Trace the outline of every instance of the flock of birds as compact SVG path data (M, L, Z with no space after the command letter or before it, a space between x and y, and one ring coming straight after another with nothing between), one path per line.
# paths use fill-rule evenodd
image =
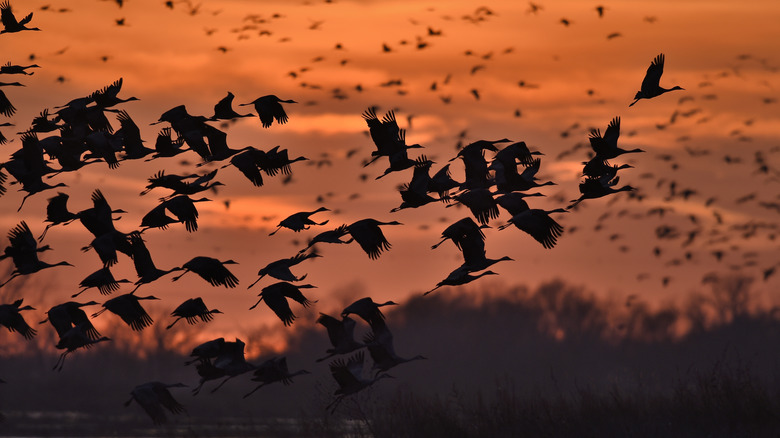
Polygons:
M103 306L91 315L93 319L108 311L138 332L154 324L141 302L160 298L135 294L139 288L174 273L173 282L192 271L213 287L235 288L240 281L228 268L237 262L199 255L178 266L158 269L144 241L150 230L182 225L190 233L198 231L198 203L212 201L199 195L223 184L216 179L219 169L236 168L253 186L262 187L265 178L291 174L294 163L308 160L302 156L291 158L289 151L278 146L265 151L251 146L233 150L228 144L227 133L212 124L256 116L264 129L289 122L285 105L298 103L269 94L239 105L252 107L256 114L236 112L232 92L215 104L213 116L190 115L183 104L163 112L153 124L164 124L152 148L145 146L139 127L126 110L117 107L138 98L120 96L123 84L121 80L57 107L44 109L20 135L21 147L0 164L0 197L14 184L26 193L18 209L22 209L27 198L65 186L46 182L60 174L76 172L88 165L104 165L113 170L128 160L157 161L192 152L218 168L207 173L173 174L160 171L149 178L141 196L156 190L169 191L144 217L136 230L120 231L113 225L126 210L112 208L100 189L91 194L92 207L74 212L68 208L69 195L61 191L48 199L44 230L37 237L25 221L8 231L8 243L0 257L11 260L15 269L0 287L19 277L60 266L73 266L66 261L51 263L38 258L52 247L42 244L49 230L79 221L92 237L83 249L97 253L100 267L81 281L72 299L93 288L107 299L102 303L68 301L49 308L42 323L49 322L58 334L57 349L63 350L53 369L61 370L68 354L110 340L95 329L84 307ZM392 110L379 117L375 106L362 113L375 148L364 165L386 160L387 167L376 179L398 172L411 173L409 181L399 191L401 202L392 212L434 204L466 207L471 214L445 227L433 250L449 239L462 254L463 262L424 295L443 287L463 285L495 273L490 267L511 257L488 258L484 229L505 210L509 216L499 230L515 227L548 249L553 249L565 230L553 217L573 210L581 202L633 190L630 185L619 186L619 172L633 166L610 163L622 155L644 151L619 147L620 117L610 120L603 134L598 129L590 132L591 158L583 164L580 196L559 208L548 210L531 207L526 199L545 195L536 190L556 183L537 179L544 153L528 149L524 141L479 140L461 147L456 156L433 173L435 163L422 154L412 157L412 149L425 149L417 143L409 146ZM380 308L396 302L377 303L367 296L346 307L337 317L321 313L317 321L326 329L331 345L318 362L341 356L330 362L329 369L338 387L327 409L333 412L344 398L361 391L386 377L393 367L425 356L401 357L395 353L393 337ZM367 218L320 232L292 257L279 259L260 269L250 289L267 276L277 281L262 288L252 310L262 302L288 327L296 320L289 300L308 308L314 304L303 292L316 287L291 271L296 265L321 256L314 245L357 243L371 260L392 248L381 228L402 223ZM192 393L198 394L206 382L222 379L210 392L214 392L232 378L249 373L257 384L244 398L271 383L291 384L296 376L308 374L307 370L290 371L285 357L275 357L257 365L246 360L244 341L217 338L193 347L191 361L200 379ZM128 405L135 400L157 425L166 422L166 411L175 414L185 412L184 406L175 400L168 389L185 385L152 381L134 387ZM35 309L21 299L0 305L0 325L30 340L38 333L22 315ZM197 297L188 299L175 308L168 330L184 319L188 324L206 323L222 312ZM665 58L661 53L651 63L630 107L642 99L651 99L682 87L661 87ZM329 209L322 207L293 214L279 222L272 235L285 229L296 232L324 226L330 221L311 218ZM0 34L41 30L30 26L33 13L18 21L7 0L0 7L3 29ZM110 268L121 261L119 252L132 261L138 278L134 281L114 278ZM0 67L0 74L29 75L39 65L11 65ZM0 87L0 115L11 118L17 110ZM356 315L371 328L361 341L354 338L357 321L349 316ZM455 181L449 166L460 159L465 179ZM123 288L128 283L131 291L108 298ZM0 86L24 86L20 82L0 82ZM10 141L0 134L0 145Z

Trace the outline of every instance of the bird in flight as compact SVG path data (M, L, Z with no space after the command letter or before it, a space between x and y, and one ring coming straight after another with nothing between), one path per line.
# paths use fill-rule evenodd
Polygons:
M679 86L675 86L669 89L664 88L659 85L660 79L663 73L665 57L663 53L661 53L654 59L648 68L640 89L635 96L635 101L628 106L632 106L641 99L648 99L656 97L664 93L675 90L685 90Z
M0 21L2 22L4 29L0 31L0 34L19 32L25 30L41 31L38 27L32 28L25 27L31 21L33 14L32 12L27 15L22 19L18 21L14 15L9 1L5 0L0 6Z

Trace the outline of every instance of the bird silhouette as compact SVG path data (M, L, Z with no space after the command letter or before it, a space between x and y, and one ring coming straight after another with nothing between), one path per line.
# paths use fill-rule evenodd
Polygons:
M33 17L33 13L31 12L22 19L18 21L13 13L12 8L8 0L5 0L0 6L0 20L5 28L0 31L0 34L7 33L13 33L26 30L35 31L40 31L40 29L36 27L30 28L26 27Z
M10 118L16 111L16 109L1 88L0 90L0 114ZM25 86L18 82L14 82L8 83L4 82L0 82L0 87L5 86Z
M354 394L369 387L382 378L393 377L386 373L381 373L371 378L363 378L364 360L364 356L362 350L348 359L349 360L338 359L330 363L329 367L331 374L340 387L333 394L337 397L325 408L333 413L344 397Z
M441 281L432 289L423 293L423 295L427 295L444 286L457 286L469 283L487 275L499 275L492 271L488 270L475 275L471 275L468 270L459 268L457 268L450 273L445 279Z
M83 303L70 301L52 307L46 313L48 317L39 323L42 324L48 322L52 325L60 338L66 335L69 330L76 326L80 326L88 338L92 340L96 340L100 338L100 334L91 323L87 315L80 307L100 304L94 301Z
M346 227L352 237L361 247L372 260L377 259L383 250L388 250L392 247L385 237L380 227L386 225L403 225L398 221L382 222L371 218L367 218L354 222Z
M598 129L592 130L589 136L591 146L596 155L593 159L608 160L614 158L623 154L630 153L645 152L638 148L627 150L618 147L617 144L620 133L620 117L615 117L609 124L603 136Z
M193 394L198 394L204 382L218 378L225 377L211 392L213 393L223 386L227 381L237 376L253 370L257 367L245 360L245 343L237 338L235 342L226 342L218 343L218 350L215 357L211 360L201 361L197 366L201 379L199 386L193 390Z
M132 257L136 272L139 278L135 283L136 287L133 291L137 290L142 284L150 283L172 272L182 270L182 267L175 267L168 270L162 270L156 267L147 248L139 232L132 232L129 236L132 253Z
M307 275L305 274L300 277L296 277L290 270L290 268L310 258L321 257L318 253L313 252L307 254L299 253L292 257L273 261L258 271L259 278L247 287L249 289L267 275L276 279L289 282L301 281L305 279Z
M185 271L171 280L177 281L188 272L194 272L213 286L223 286L227 288L234 288L238 283L238 278L224 266L228 264L239 264L232 260L221 261L214 258L203 256L197 256L180 266Z
M212 320L215 313L224 313L216 309L211 309L210 311L201 298L197 297L188 299L178 306L170 315L177 317L166 329L172 328L177 322L183 318L190 324L196 324L199 318L202 322L208 322Z
M447 205L448 208L459 204L466 205L477 220L483 225L487 225L490 220L498 218L499 214L499 210L492 193L486 188L475 188L462 191L452 197L458 202Z
M123 78L119 78L118 80L103 88L92 93L89 97L95 104L99 108L105 109L123 103L130 101L140 100L135 97L131 97L124 99L118 97L118 95L121 90L123 83Z
M220 120L232 120L238 118L254 116L250 113L246 114L238 114L232 107L233 101L235 96L232 92L228 92L227 96L220 100L214 107L214 115L208 119L213 121Z
M281 382L285 385L289 385L293 381L293 377L305 374L310 374L310 372L302 369L292 373L288 369L286 357L276 357L267 360L255 368L253 374L252 381L261 382L260 385L256 386L253 390L243 396L244 399L264 386L276 382Z
M84 288L77 293L74 294L70 297L74 298L90 288L97 287L101 295L109 295L120 288L120 283L131 283L131 281L124 279L116 280L108 267L104 267L90 274L81 281L79 287Z
M49 228L58 225L65 225L79 218L77 214L69 211L67 207L67 202L70 196L65 193L59 192L56 196L49 198L47 202L47 218L43 221L48 223L38 240L39 242L43 240Z
M11 257L15 267L10 278L0 285L2 287L15 278L19 276L32 274L48 268L59 266L74 266L66 261L51 264L38 259L37 253L50 249L48 245L39 248L36 241L25 221L23 221L8 232L8 238L11 245L4 249L4 254L0 256L0 260Z
M379 327L383 326L385 317L379 308L390 305L399 305L395 302L390 300L382 303L375 303L371 297L365 297L357 300L342 310L341 315L344 318L351 314L358 315L372 327Z
M248 309L252 310L263 300L269 308L280 318L285 326L291 325L294 321L295 317L288 303L287 298L293 299L305 307L308 307L314 303L317 303L309 300L301 293L300 289L309 288L317 287L309 284L301 285L294 285L288 282L283 281L264 287L259 295L260 299L255 304Z
M340 239L350 233L346 224L343 224L335 229L322 232L310 239L306 247L300 250L298 254L307 252L306 251L317 243L324 243L343 244L353 242L353 238L346 240L342 240Z
M67 355L80 348L90 348L95 344L105 341L112 340L107 337L101 337L96 339L92 339L87 332L88 328L86 324L80 324L71 328L61 336L56 346L57 349L65 350L59 357L53 369L61 372Z
M131 392L131 398L123 404L127 407L134 401L139 404L151 419L155 425L161 425L167 423L166 409L173 414L178 414L186 412L184 406L174 399L168 388L179 387L187 387L182 383L168 384L156 381L152 381L136 386Z
M164 157L173 157L187 151L181 147L184 145L184 137L178 137L174 140L172 137L172 129L169 127L165 127L160 130L155 141L155 152L149 160Z
M617 184L618 176L608 183L604 183L598 179L590 178L586 178L579 186L581 196L577 199L571 201L570 205L565 208L570 209L586 199L594 199L614 194L623 191L631 191L635 189L632 186L628 185L618 188L613 188Z
M634 100L629 106L632 106L641 99L648 99L653 98L670 91L679 90L685 90L679 86L675 86L669 89L664 88L660 86L660 79L663 73L665 58L664 54L662 52L653 60L648 68L645 76L642 82L641 89L636 94Z
M432 246L431 249L435 249L448 239L453 241L453 242L459 250L462 249L462 242L465 240L477 239L484 242L485 238L484 232L481 229L490 227L486 225L478 225L469 217L465 217L448 226L441 234L442 240Z
M116 135L121 140L121 144L124 154L121 158L123 160L130 160L141 159L156 152L157 150L144 146L141 136L140 129L125 110L122 110L117 113L117 119L120 123L120 129L116 131Z
M249 103L238 105L241 106L253 105L264 128L269 128L275 119L278 124L284 124L288 121L288 117L281 103L298 103L293 100L283 100L274 95L267 95L258 98Z
M21 311L30 310L35 310L35 308L28 305L22 306L23 299L19 299L10 304L0 304L0 325L5 326L10 332L17 332L26 339L32 339L38 332L28 324L20 313Z
M516 199L511 201L512 204L510 213L512 216L505 225L501 226L497 229L502 230L512 225L530 235L547 249L553 248L557 242L557 238L563 233L563 227L550 217L550 213L565 213L567 210L560 208L552 210L532 209L521 199ZM499 197L496 201L500 204L508 198ZM508 196L513 194L503 195Z
M316 322L322 325L326 328L330 342L333 347L326 350L327 355L315 361L320 362L329 358L335 355L346 354L350 353L365 346L365 345L354 340L354 330L357 322L345 315L341 320L321 312Z
M0 74L14 74L33 75L35 72L28 72L25 70L32 68L40 68L40 66L36 64L29 65L25 66L19 65L12 65L10 61L8 63L0 67Z
M328 220L318 223L315 222L308 217L316 213L330 210L324 207L321 207L313 211L295 213L285 218L278 224L277 229L270 233L269 235L273 235L282 228L287 228L295 232L298 232L309 229L313 225L325 225L328 221Z
M93 318L98 316L107 310L117 315L135 331L140 331L153 324L153 320L141 305L139 300L160 300L156 297L152 296L138 297L132 292L111 299L102 304L104 308L93 314Z
M480 140L471 143L463 147L454 158L449 161L453 161L458 158L462 159L464 166L465 179L460 188L465 190L472 189L486 188L490 186L488 165L484 155L486 150L497 152L496 144L501 143L510 142L509 139L504 138L496 141Z
M427 359L425 356L419 355L408 358L401 357L396 354L394 348L393 337L390 331L386 327L379 333L372 331L368 333L364 336L364 342L368 349L371 358L373 362L372 369L377 374L380 372L387 371L392 368L401 364L416 360Z

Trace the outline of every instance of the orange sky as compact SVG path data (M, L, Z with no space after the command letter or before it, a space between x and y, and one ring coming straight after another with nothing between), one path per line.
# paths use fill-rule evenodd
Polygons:
M546 250L517 229L495 230L508 218L504 212L487 233L487 256L515 258L495 266L497 283L538 283L558 276L601 293L673 300L696 288L705 273L735 269L756 276L780 262L776 239L779 213L758 203L778 203L780 125L777 108L777 1L637 2L609 4L600 19L594 5L576 1L540 2L543 9L531 15L526 2L498 1L487 4L490 14L472 2L296 2L204 1L193 16L185 3L176 2L173 11L160 2L127 1L121 9L112 1L81 0L68 2L66 13L40 9L45 3L13 1L17 17L34 10L33 23L44 31L0 35L1 63L40 65L33 76L2 76L0 82L21 81L26 87L3 87L18 110L2 133L16 140L2 147L6 156L21 146L16 135L41 111L88 94L123 77L122 96L141 99L121 106L133 117L150 147L161 125L147 126L170 108L184 103L192 114L211 115L214 104L231 90L240 104L271 93L300 103L288 106L289 124L263 129L256 117L240 120L227 128L229 144L236 149L249 145L265 149L278 145L316 161L326 156L331 164L318 167L295 163L293 184L283 185L277 176L256 189L233 169L220 170L217 178L227 186L200 206L199 232L190 234L179 227L144 234L157 266L166 270L200 254L240 262L231 269L242 282L236 290L214 289L192 274L173 284L168 277L138 290L164 298L157 306L170 309L191 296L202 296L208 305L225 310L203 333L236 336L260 324L281 328L281 323L264 305L247 311L269 279L246 291L259 269L270 261L293 255L305 239L330 227L368 217L406 224L384 230L393 247L377 261L369 260L357 245L320 246L323 258L296 267L316 288L309 295L319 301L311 311L292 305L297 316L314 318L318 311L336 313L359 294L403 302L405 297L427 291L463 261L452 244L430 251L445 226L467 215L467 210L434 205L390 214L401 201L395 187L411 177L405 172L375 181L387 163L361 168L373 147L360 114L370 105L396 110L401 127L408 127L408 143L422 143L436 170L454 156L458 134L465 130L467 140L510 138L543 152L542 174L558 184L541 190L548 198L533 198L532 208L559 208L578 196L579 170L589 148L558 157L578 143L586 143L590 128L604 129L613 116L622 117L621 146L648 151L616 162L635 166L621 174L621 183L631 183L646 198L641 202L629 201L624 194L608 199L585 201L581 209L557 217L567 229L555 249ZM171 173L191 172L199 158L190 152L185 166L177 159L124 163L114 171L101 163L53 180L67 183L72 212L88 207L90 192L99 186L113 206L130 212L115 224L122 232L135 229L163 191L139 198L147 177L163 169ZM49 288L36 307L44 310L76 293L79 280L100 267L96 255L79 251L91 238L79 223L51 229L45 241L55 249L41 257L46 261L70 260L77 268L57 268L36 274L34 281ZM43 230L46 200L56 192L36 194L16 213L23 195L12 186L0 202L0 230L8 230L24 219L37 235ZM651 60L660 52L667 54L662 86L682 85L685 89L628 107ZM322 205L334 211L317 215L329 225L296 235L288 230L267 236L281 218L297 211L313 210ZM699 238L683 249L684 238L658 242L654 232L659 225L675 226L684 234L699 228ZM667 198L669 181L698 192L691 199ZM769 224L746 240L733 227L749 222ZM112 270L117 278L136 279L131 262L125 258ZM755 288L769 300L779 281L775 275ZM756 173L755 153L763 154L771 174ZM654 207L673 208L664 218L646 215ZM710 254L714 249L727 251L721 264ZM382 87L388 80L402 80L402 86ZM453 162L454 177L462 180L462 169ZM725 156L740 158L740 164L725 164ZM81 297L103 301L95 290ZM442 36L427 36L428 27L441 31ZM716 224L713 211L723 216L725 224ZM709 153L695 158L685 149ZM656 245L662 248L662 257L652 255ZM727 243L707 242L728 235ZM597 217L608 214L597 231ZM753 200L735 202L753 192ZM538 87L518 87L520 80ZM428 46L417 50L418 37Z

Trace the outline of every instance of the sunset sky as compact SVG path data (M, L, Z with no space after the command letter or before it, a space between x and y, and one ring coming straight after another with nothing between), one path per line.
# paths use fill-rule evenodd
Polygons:
M130 113L150 148L163 124L150 126L163 112L183 103L191 114L212 116L214 104L231 91L237 105L270 94L299 102L285 105L290 122L263 129L257 117L240 119L225 128L231 148L279 146L310 160L293 164L293 181L283 185L281 177L266 177L264 187L255 187L233 168L219 169L216 179L226 184L200 204L199 231L189 234L181 224L143 234L155 262L161 270L179 266L197 254L240 263L229 267L241 281L237 289L213 288L192 273L173 284L169 276L140 288L137 294L163 298L150 306L168 310L195 295L226 313L199 327L203 338L233 338L261 325L272 331L288 330L264 304L250 311L261 289L277 280L264 279L247 292L259 269L272 261L294 255L314 234L368 217L405 224L383 229L393 248L372 261L357 245L319 245L321 258L299 264L293 271L315 286L306 296L318 301L310 310L292 304L296 317L314 320L319 312L334 314L360 296L400 302L429 290L463 262L459 251L449 242L431 251L445 226L471 214L465 209L436 204L389 213L402 202L396 187L412 178L409 170L376 180L388 164L385 159L363 168L374 147L360 113L376 105L380 116L393 108L409 143L425 146L410 152L434 159L434 172L456 155L458 143L509 138L542 153L541 179L557 183L537 190L547 196L529 199L532 208L557 209L576 199L591 128L604 131L612 118L621 117L620 147L646 150L612 160L634 166L620 172L620 185L631 184L641 201L624 194L582 202L581 207L554 217L566 228L555 249L546 249L516 228L497 230L509 218L506 212L485 231L488 258L513 257L491 268L500 275L478 281L489 287L516 284L536 285L556 277L620 301L631 294L652 303L684 299L710 273L742 272L757 279L755 291L768 305L778 304L780 257L777 236L780 230L780 122L778 1L636 1L605 4L601 18L595 4L578 1L542 1L535 12L528 2L309 1L174 1L171 9L162 1L126 0L121 8L113 1L83 0L52 3L12 0L17 19L34 11L32 24L42 31L0 35L0 64L39 65L31 76L1 75L0 82L22 82L26 87L1 87L18 110L0 130L11 142L2 146L3 160L22 146L18 136L40 112L89 94L123 77L121 96L140 99L118 106ZM114 226L125 232L140 228L141 219L167 191L160 189L141 197L147 179L160 170L181 174L216 169L222 164L195 167L200 158L191 152L173 158L123 163L113 170L102 162L48 181L66 183L71 212L89 208L91 191L99 187L113 207L128 211ZM46 262L68 261L77 267L59 267L34 274L28 285L46 292L0 293L7 303L22 296L41 313L77 293L79 280L101 267L97 255L80 251L92 238L79 223L51 228L44 242L55 249L40 256ZM0 200L0 236L24 219L36 236L43 232L46 202L57 190L35 194L16 212L25 194L6 182L9 191ZM661 52L667 58L661 86L685 88L629 107L649 64ZM322 206L331 209L314 217L329 224L299 233L284 229L269 237L283 217ZM137 280L131 260L121 256L114 277ZM658 239L661 226L672 227L679 237ZM464 179L460 160L451 163L455 180ZM106 300L92 289L78 300ZM105 313L97 323L118 317ZM712 252L725 253L719 262Z

